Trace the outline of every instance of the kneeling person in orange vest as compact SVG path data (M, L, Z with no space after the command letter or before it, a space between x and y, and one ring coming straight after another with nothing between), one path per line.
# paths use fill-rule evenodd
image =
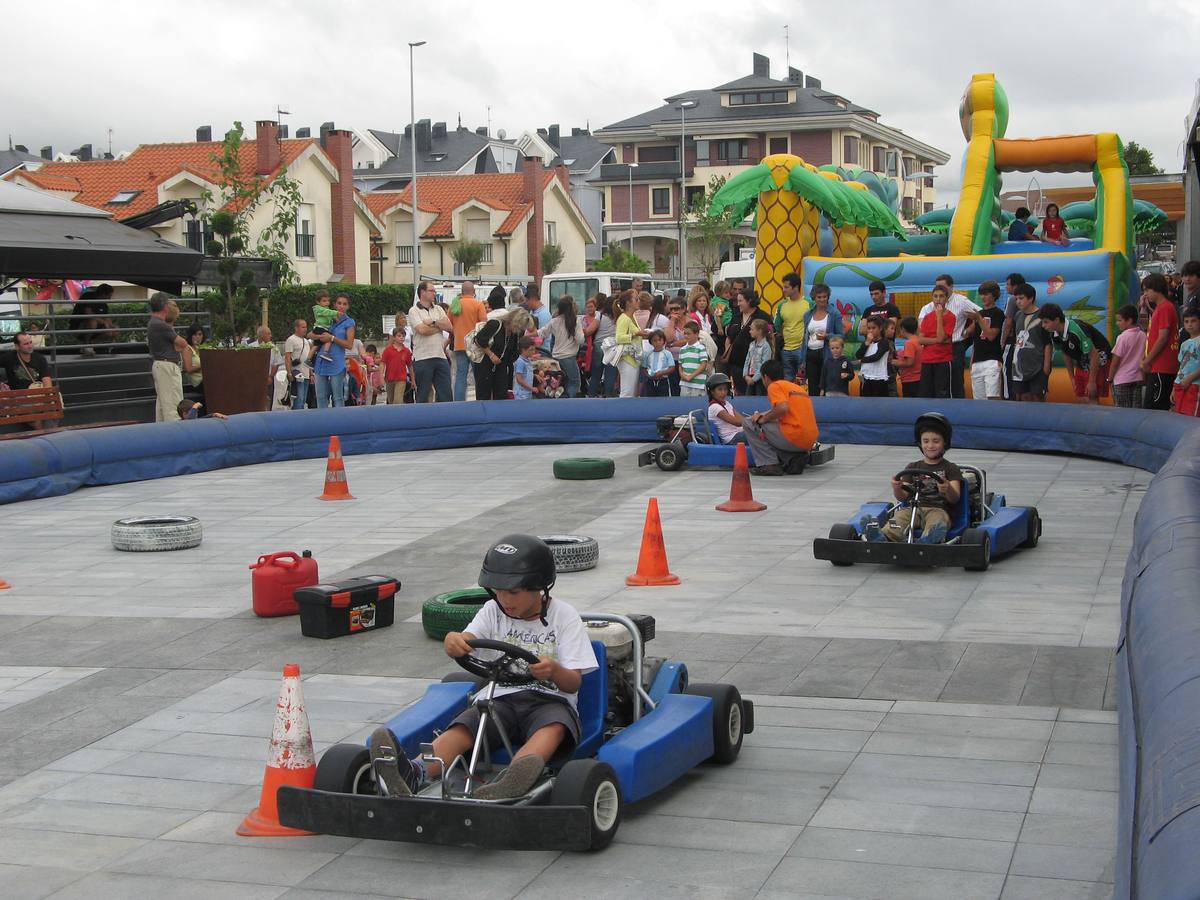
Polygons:
M751 471L757 475L782 475L781 455L808 453L819 439L819 431L810 399L803 388L786 380L783 365L779 360L770 360L762 366L761 375L771 406L768 410L755 413L744 420L743 429L746 441L752 451L756 465Z

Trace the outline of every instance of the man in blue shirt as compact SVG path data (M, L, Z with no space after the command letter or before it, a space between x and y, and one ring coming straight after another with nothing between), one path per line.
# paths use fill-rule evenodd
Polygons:
M355 338L355 321L348 317L349 295L340 292L335 300L334 307L338 315L327 332L314 338L325 344L325 351L315 361L314 372L316 380L317 408L326 408L332 399L332 406L343 407L345 400L346 372L345 352L353 347Z

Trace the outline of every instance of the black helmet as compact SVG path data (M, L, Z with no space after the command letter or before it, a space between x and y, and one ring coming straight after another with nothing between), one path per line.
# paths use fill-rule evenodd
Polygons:
M918 417L914 426L914 436L917 447L920 448L922 432L933 430L944 438L945 450L950 450L952 438L952 426L948 418L938 412L927 412Z
M711 375L707 380L705 387L710 393L712 388L721 385L727 385L731 384L731 379L727 374L718 372Z
M511 534L500 539L487 551L478 580L480 586L491 591L500 589L515 590L551 590L556 580L556 569L554 556L548 545L537 537L523 534Z

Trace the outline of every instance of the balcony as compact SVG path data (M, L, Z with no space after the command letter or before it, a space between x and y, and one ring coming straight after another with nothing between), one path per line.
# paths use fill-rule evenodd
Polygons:
M632 181L637 182L679 180L679 164L675 160L666 162L639 163L637 167L631 170L629 166L623 163L604 164L600 168L600 176L594 182L608 182L617 183L628 182L632 170ZM692 167L687 167L685 173L690 178L693 174Z

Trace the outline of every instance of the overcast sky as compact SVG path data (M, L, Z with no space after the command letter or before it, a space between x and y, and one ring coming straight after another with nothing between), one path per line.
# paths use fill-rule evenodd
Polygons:
M1010 99L1009 137L1113 130L1150 148L1163 169L1181 170L1184 123L1200 72L1200 3L1190 0L995 2L767 2L610 0L602 3L342 3L295 0L60 2L5 4L4 99L0 107L0 136L36 150L49 143L58 152L89 142L103 153L111 127L114 152L148 142L192 140L197 125L211 124L219 135L234 122L274 117L277 104L286 107L290 129L332 120L340 127L401 129L409 119L408 41L426 40L417 52L417 117L475 128L488 122L512 135L547 124L599 127L660 105L668 94L717 85L750 73L752 52L769 55L775 77L786 75L784 25L790 25L790 64L822 79L824 87L881 113L883 121L952 154L935 183L944 192L957 191L963 142L957 119L957 102L973 71L996 71ZM1007 189L1024 189L1029 176L1008 176ZM1043 186L1063 182L1064 175L1040 177Z

